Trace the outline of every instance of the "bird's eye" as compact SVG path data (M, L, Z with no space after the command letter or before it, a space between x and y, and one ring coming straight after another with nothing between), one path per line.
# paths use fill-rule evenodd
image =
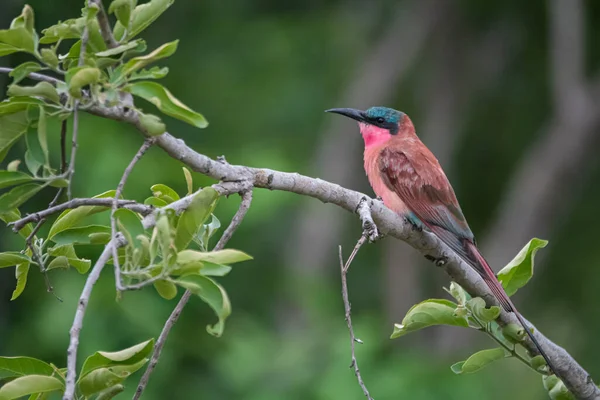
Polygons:
M385 122L385 119L382 117L378 117L376 120L376 122L381 124Z

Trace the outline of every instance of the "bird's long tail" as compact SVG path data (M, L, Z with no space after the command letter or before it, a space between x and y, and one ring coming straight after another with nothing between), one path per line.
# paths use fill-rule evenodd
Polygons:
M525 321L512 302L504 290L501 284L497 279L493 271L487 262L473 243L469 241L465 243L468 251L468 253L474 258L470 260L465 260L469 264L479 273L489 288L505 311L514 313L527 334L547 363L552 373L556 372L555 371L549 358L542 348L537 340L532 333ZM473 265L473 261L476 261L478 265Z

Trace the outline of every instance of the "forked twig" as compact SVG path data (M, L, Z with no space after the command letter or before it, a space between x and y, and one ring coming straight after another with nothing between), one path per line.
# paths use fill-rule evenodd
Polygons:
M351 347L351 361L350 368L353 368L359 384L365 396L369 400L373 400L364 382L359 369L355 353L355 342L362 344L363 342L355 336L351 318L351 307L349 299L347 284L347 272L352 262L362 245L366 242L368 233L365 232L359 239L346 263L344 264L341 244L339 247L339 255L342 289L342 294L345 311L345 318L350 335Z

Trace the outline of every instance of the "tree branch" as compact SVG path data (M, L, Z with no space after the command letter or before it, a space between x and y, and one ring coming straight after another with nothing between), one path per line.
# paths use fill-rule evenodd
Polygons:
M72 326L70 330L70 342L67 353L67 367L66 386L63 400L73 400L75 395L77 352L80 332L83 324L83 320L92 290L98 279L103 268L111 256L113 248L117 248L126 244L125 238L120 234L116 239L111 240L106 246L88 276L80 297Z
M109 21L101 0L90 0L90 4L95 4L98 6L99 10L96 17L98 21L101 35L108 49L117 47L119 44L115 39L111 30Z
M115 192L115 195L112 202L110 222L111 220L111 237L113 241L115 241L118 233L115 213L119 207L119 198L121 195L125 184L134 167L145 153L154 143L154 138L147 138L144 142L127 167L124 172ZM119 262L118 257L117 247L113 246L113 261L115 277L115 283L117 294L123 290L121 279Z
M359 384L365 396L369 400L373 400L362 378L358 365L355 353L355 342L362 344L363 342L359 339L355 337L351 317L351 307L349 299L347 284L347 272L355 256L360 248L365 242L369 234L365 231L358 241L345 265L344 263L342 253L342 245L339 246L339 256L342 287L342 294L345 312L345 318L350 335L351 349L351 361L350 368L353 368Z
M51 84L55 85L64 82L59 79L46 75L38 73L29 73L27 76L28 78L39 81L51 83ZM6 67L0 67L0 73L4 73L9 74L15 69Z
M102 206L111 207L113 203L113 198L76 198L71 200L38 212L30 214L8 225L11 226L14 232L18 232L27 224L31 222L38 222L46 218L51 215L61 212L68 209L74 209L83 206ZM144 205L131 200L118 200L117 204L119 208L126 208L144 215L150 214L155 209L151 206Z
M179 318L180 315L192 294L188 289L186 291L167 320L155 345L151 359L137 387L133 400L139 399L148 384L150 376L155 369L168 336L172 328ZM227 228L216 245L213 250L220 250L224 248L226 244L240 225L249 209L252 201L252 189L247 189L240 193L242 200L238 209Z

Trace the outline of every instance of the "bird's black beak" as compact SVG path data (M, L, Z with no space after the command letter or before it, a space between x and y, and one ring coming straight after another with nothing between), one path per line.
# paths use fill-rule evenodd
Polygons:
M360 122L364 122L366 120L366 116L364 111L359 110L350 108L334 108L324 111L327 112L336 113L353 119Z

